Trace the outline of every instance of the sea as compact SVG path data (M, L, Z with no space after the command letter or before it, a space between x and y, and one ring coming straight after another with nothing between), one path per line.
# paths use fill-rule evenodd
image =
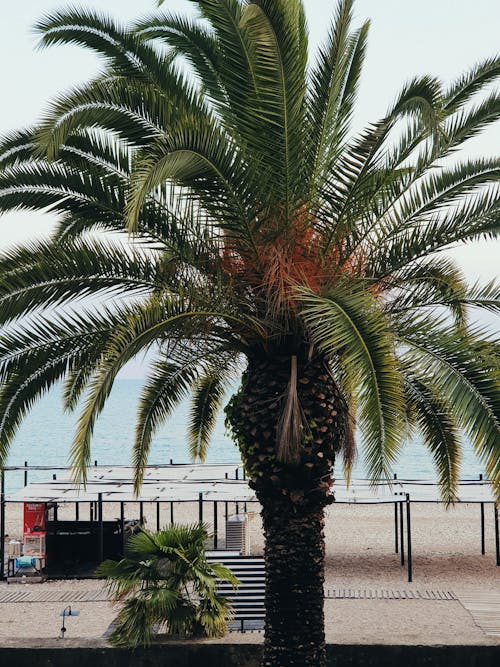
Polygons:
M22 466L26 460L30 466L68 466L69 453L79 410L72 413L64 412L61 386L56 386L43 396L26 417L11 446L7 461L7 466ZM117 379L109 398L94 430L91 459L101 465L130 465L134 431L134 424L143 381L139 379ZM186 439L187 426L189 419L189 402L181 404L154 437L149 460L150 464L190 463ZM436 479L432 459L419 438L415 437L406 444L393 470L399 478L412 479ZM206 459L207 463L239 463L240 459L238 450L224 427L224 414L220 413ZM471 447L464 443L461 475L463 479L476 479L484 470ZM6 475L6 491L10 494L23 486L23 472L9 471ZM353 478L364 479L367 475L361 453L353 471ZM29 471L29 481L46 481L52 478L50 471ZM342 472L340 463L334 476L341 477ZM362 442L359 447L362 452Z

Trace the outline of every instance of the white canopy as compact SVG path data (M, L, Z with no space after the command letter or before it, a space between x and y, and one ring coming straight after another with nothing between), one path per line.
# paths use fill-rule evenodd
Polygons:
M9 502L90 502L97 501L100 493L104 502L198 502L200 493L205 501L256 502L256 496L243 478L242 469L236 464L175 464L160 466L149 466L146 470L140 494L136 496L133 487L133 468L121 466L90 466L87 473L87 485L78 487L72 480L68 471L58 479L40 483L31 483L5 499ZM439 487L435 482L399 479L391 482L383 481L371 483L367 480L352 480L349 486L341 479L335 481L333 489L337 503L377 504L404 501L409 493L410 500L416 502L441 502ZM473 480L459 482L457 497L458 502L495 502L492 484L486 481Z

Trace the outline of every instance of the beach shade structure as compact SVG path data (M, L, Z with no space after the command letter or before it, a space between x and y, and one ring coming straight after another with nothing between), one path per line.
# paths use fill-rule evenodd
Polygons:
M213 543L214 550L219 546L218 523L219 508L223 506L226 519L225 548L232 548L241 553L249 553L248 515L239 515L239 510L258 502L254 492L243 477L241 468L237 463L217 465L199 464L180 464L149 466L145 469L144 481L139 495L134 491L132 467L124 466L91 466L88 471L88 482L85 487L76 486L68 469L58 469L58 477L44 482L33 482L9 495L2 494L0 535L2 539L5 531L5 507L7 503L45 503L49 508L50 517L47 523L48 552L53 545L61 557L48 564L49 570L56 568L60 574L62 564L85 560L93 566L105 559L121 553L128 528L143 522L143 504L150 503L156 505L157 530L159 527L160 508L166 504L170 510L170 523L174 523L174 505L178 503L190 503L198 506L198 520L205 521L212 509ZM411 505L417 503L443 503L438 485L430 480L395 479L390 483L385 480L373 481L354 479L349 483L339 478L334 485L333 497L336 504L362 505L394 505L394 545L402 566L406 565L409 582L413 577L413 567L411 517ZM496 564L500 566L500 546L498 522L498 512L492 485L481 477L477 480L463 480L458 483L456 502L480 505L481 537L481 553L485 554L485 506L492 506L495 531ZM57 514L57 505L75 505L75 521L59 521ZM103 506L106 502L119 506L119 518L105 521L103 517ZM124 508L132 504L139 509L139 518L127 525ZM5 469L2 475L4 490L6 473L18 471L18 467L13 466ZM89 507L88 520L83 519L82 505ZM229 516L228 505L234 506L235 516ZM39 467L33 465L33 470L40 472ZM0 542L4 553L3 538ZM50 472L46 466L42 472Z
M198 518L201 523L211 509L213 512L213 547L218 545L218 517L220 506L224 507L225 517L229 516L229 504L233 505L235 513L256 501L255 495L237 470L237 464L217 466L205 465L195 465L149 466L139 497L134 490L131 468L115 466L92 466L89 470L89 480L85 487L77 486L72 479L70 471L58 471L58 476L46 482L34 482L3 499L2 507L4 512L6 502L19 503L44 503L48 509L48 517L46 523L47 534L48 570L63 573L76 563L87 563L87 571L106 558L116 557L122 552L127 530L130 525L125 516L125 506L132 504L139 509L139 523L144 523L143 507L146 502L156 504L157 529L160 529L160 506L170 505L170 524L174 523L174 503L196 503L198 507ZM71 521L61 521L56 508L61 505L75 505L75 518ZM112 520L103 520L103 503L112 503L119 507L119 518ZM83 520L82 506L88 506L88 520ZM5 523L4 519L0 528L3 535Z

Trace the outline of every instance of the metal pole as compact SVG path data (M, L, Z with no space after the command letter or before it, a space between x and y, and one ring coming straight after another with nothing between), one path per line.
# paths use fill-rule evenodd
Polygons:
M398 516L397 503L395 503L394 508L395 530L395 553L398 553ZM397 473L394 473L393 476L394 480L397 480Z
M93 502L91 501L89 504L89 512L90 522L93 522L94 520L93 506Z
M480 503L481 525L481 554L484 555L485 553L485 522L484 503L482 502Z
M408 581L412 583L412 556L411 533L411 520L410 501L410 497L408 493L406 495L406 511L407 533L407 551L408 573Z
M156 508L156 527L158 533L160 530L160 505L159 501L157 501Z
M500 567L500 546L499 531L498 508L497 504L495 503L494 507L495 529L495 536L496 558L496 565Z
M228 503L226 500L225 505L225 519L227 523L228 517Z
M400 536L401 566L404 566L405 562L404 549L404 545L403 522L403 503L402 501L397 504L399 504L400 518Z
M5 472L3 467L0 474L0 581L4 579L5 573L5 504L6 506L5 497Z
M171 501L170 504L170 523L173 524L174 522L174 514L173 501Z
M79 505L78 501L76 502L75 503L75 520L78 521L79 519Z
M124 503L122 500L120 503L120 523L122 542L122 551L124 554L125 548L125 537L124 528L125 512Z
M480 503L481 526L481 554L484 555L485 553L485 530L484 507L484 503ZM483 474L479 474L479 481L483 481Z
M239 472L238 468L236 468L235 473L235 479L238 480L239 478Z
M198 497L199 517L199 522L202 523L203 521L203 494L204 493L200 492Z
M24 486L25 488L28 484L28 473L27 466L28 468L28 463L26 460L24 463L25 470L24 471Z
M218 543L218 512L217 501L214 501L213 506L213 533L214 537L213 539L214 549L217 549Z
M103 512L102 497L102 493L98 493L98 520L99 524L98 529L98 562L102 563L104 559L104 542L103 519Z
M395 553L397 554L399 550L398 528L398 513L397 504L395 501L394 506L394 518L395 540Z
M140 501L139 506L140 504L139 510L140 508L140 524L143 525L144 521L144 512L143 501Z

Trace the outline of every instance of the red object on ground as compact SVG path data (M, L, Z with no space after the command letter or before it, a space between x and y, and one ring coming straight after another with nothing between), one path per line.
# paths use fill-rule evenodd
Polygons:
M24 503L24 535L41 534L45 534L45 515L46 507L45 503Z

